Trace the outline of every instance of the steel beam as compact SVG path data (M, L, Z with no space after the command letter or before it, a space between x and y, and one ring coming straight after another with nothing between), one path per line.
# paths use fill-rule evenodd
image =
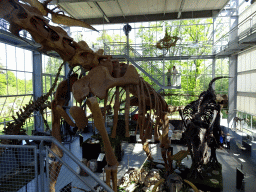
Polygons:
M33 87L34 101L43 94L42 81L42 54L38 52L34 51L33 52ZM44 124L43 119L39 111L35 111L37 112L34 112L34 126L36 131L44 131Z
M184 3L185 5L185 0L182 0L180 6L178 14L178 17L177 18L179 19L181 15L181 13L183 9Z
M166 60L187 60L204 59L214 59L215 57L215 55L201 55L199 56L177 56L161 57L138 57L134 58L134 60L139 61L162 61L163 59ZM126 57L128 56L120 55L114 55L111 57L121 59ZM220 56L217 58L223 58L227 57L226 55L224 56Z
M97 8L103 15L104 19L109 23L110 23L110 21L106 14L105 13L97 2L94 2L94 4Z
M238 56L236 55L231 55L229 58L229 77L231 77L229 80L229 91L228 93L229 97L228 101L229 107L228 121L228 125L232 125L233 121L233 120L236 116L237 102L237 62ZM230 19L230 31L232 31L232 32L229 36L229 41L236 41L238 37L238 26L237 28L238 22L238 16L231 16ZM235 8L238 9L238 0L231 0L230 4L234 6L231 8Z
M120 23L124 23L143 22L155 21L170 20L177 20L178 14L178 12L174 12L172 13L165 13L165 15L162 14L164 13L156 14L149 14L139 15L125 16L125 19L123 16L111 17L107 17L111 24ZM211 17L216 16L216 13L219 13L220 10L218 9L214 10L210 10L196 11L182 12L182 17L179 19L186 19L195 18L193 19L200 18L207 18ZM91 18L89 19L80 19L83 21L87 23L92 25L103 24L102 18Z

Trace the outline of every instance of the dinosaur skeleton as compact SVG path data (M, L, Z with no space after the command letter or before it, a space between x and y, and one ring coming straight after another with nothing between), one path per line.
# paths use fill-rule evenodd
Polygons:
M205 91L201 93L198 100L194 101L189 104L180 112L184 125L186 129L184 133L185 138L192 160L191 172L191 176L196 178L201 177L202 165L210 162L214 166L218 166L218 162L216 156L216 149L220 147L220 143L219 139L221 134L220 121L220 105L216 103L216 96L212 87L213 82L219 79L229 77L217 77L212 80L209 84L209 88ZM211 147L211 155L209 158L208 151L208 147Z
M170 36L167 31L167 29L166 29L164 38L158 41L156 45L157 48L161 50L164 49L169 49L171 47L176 46L177 41L180 39L179 37L175 36Z
M126 125L126 131L125 136L129 138L129 131L128 122L130 103L130 93L138 98L139 115L136 133L139 128L144 150L150 157L150 153L147 140L153 135L149 134L152 129L149 122L153 111L156 118L156 126L155 131L162 127L162 135L156 135L160 137L162 154L167 170L171 169L171 162L167 163L169 152L170 142L168 138L168 106L162 97L146 82L140 77L135 68L131 65L121 63L117 60L113 60L110 56L104 56L102 50L95 52L90 49L86 42L82 41L78 42L73 41L62 28L51 26L45 16L50 13L54 22L69 25L73 23L81 24L81 21L56 13L48 9L47 5L51 0L41 3L36 0L26 0L22 3L16 0L0 0L0 16L10 23L10 32L19 36L19 31L23 29L28 31L36 42L43 46L39 49L45 52L55 50L65 62L68 62L71 69L68 79L60 83L55 94L55 98L51 103L53 123L52 132L53 136L60 140L60 118L63 117L69 124L74 125L70 118L64 109L68 102L71 90L75 99L80 105L71 107L70 112L79 130L84 128L86 124L86 118L84 108L85 104L89 106L95 121L95 125L102 137L105 148L107 164L106 171L106 182L110 187L110 179L112 179L114 191L117 191L117 169L118 163L110 143L108 135L105 128L103 114L101 111L96 97L100 99L105 99L105 107L107 106L108 90L113 87L116 87L114 111L114 121L112 137L116 136L117 121L120 104L119 100L120 94L119 88L122 87L126 93L125 117ZM52 175L50 183L50 190L55 192L55 186L61 165L57 162L53 161L50 167L50 176ZM72 69L76 66L81 66L88 74L78 79L76 74L72 74ZM39 106L48 98L49 94L39 98L36 102L35 108ZM55 146L52 146L52 151L62 158L62 151ZM15 120L17 125L12 133L17 133L22 129L18 129L19 118ZM82 26L95 30L95 29L86 23ZM28 107L27 110L31 113L32 109ZM53 92L50 89L49 93Z

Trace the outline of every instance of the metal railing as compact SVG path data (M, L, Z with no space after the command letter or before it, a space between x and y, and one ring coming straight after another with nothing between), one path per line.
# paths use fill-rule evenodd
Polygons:
M4 141L8 140L20 144L18 145L6 145L0 144L0 191L14 191L23 192L28 191L34 192L36 191L41 192L50 191L50 184L56 181L55 186L55 191L67 192L72 190L73 191L96 191L94 188L97 184L103 187L107 192L114 192L111 188L95 174L53 137L39 136L9 135L0 135L0 140ZM46 144L53 143L63 151L63 157L61 158L52 151ZM88 175L85 179L76 172L79 169ZM26 142L30 141L30 144L23 145ZM54 166L58 166L58 169L53 169Z
M216 54L227 48L230 45L234 43L239 43L239 41L240 41L256 32L256 11L255 11L242 21L236 26L228 32L225 34L215 42L214 43L213 49L215 54ZM230 41L230 35L235 34L236 32L238 37L236 38L232 41Z
M203 41L201 42L187 42L177 43L176 46L170 47L169 49L165 49L161 50L157 48L155 44L144 43L140 44L129 44L129 47L137 51L135 52L139 53L140 57L159 57L166 56L164 57L179 56L198 56L205 55L211 55L212 53L212 46L213 42L211 41ZM104 49L105 55L119 55L123 54L125 49L127 51L127 43L125 42L107 42L109 43L104 43ZM130 50L129 54L133 55L133 51ZM125 52L126 55L128 53L126 52Z
M0 191L26 191L28 188L32 191L37 191L38 187L38 171L36 146L13 145L0 145L0 150L4 150L0 157Z
M174 85L167 86L169 85L165 85L166 80L166 76L163 72L158 69L155 69L154 72L155 74L153 75L152 76L150 72L147 72L148 68L147 62L145 65L145 61L143 64L142 61L136 61L124 54L124 55L121 56L130 62L144 74L152 80L151 86L155 89L157 90L162 89L179 89L181 86L180 81L181 83L181 75L179 74L178 73L176 77L177 79L177 83L174 87Z

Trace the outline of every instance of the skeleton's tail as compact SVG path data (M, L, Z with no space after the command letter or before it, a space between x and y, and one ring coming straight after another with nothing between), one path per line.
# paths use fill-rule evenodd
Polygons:
M25 130L21 127L25 124L26 119L30 117L31 113L36 110L38 111L41 107L48 99L49 96L51 95L55 88L57 84L58 79L62 68L65 62L63 62L59 68L54 82L51 88L48 92L48 93L36 99L36 101L32 101L22 109L20 109L20 111L16 113L18 118L16 118L13 116L11 117L15 120L14 121L10 123L10 122L8 123L6 128L4 128L3 133L9 135L14 135L25 134Z

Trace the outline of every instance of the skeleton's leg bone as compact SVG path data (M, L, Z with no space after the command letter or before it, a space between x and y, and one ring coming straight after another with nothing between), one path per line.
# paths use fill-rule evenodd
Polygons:
M105 148L106 156L106 158L108 165L105 170L106 170L106 182L110 187L110 178L112 175L113 186L113 190L116 191L117 191L117 187L116 189L117 183L117 170L118 162L114 154L113 148L111 146L110 142L106 129L105 130L104 120L96 98L94 97L90 97L92 98L87 99L87 103L89 107L92 112L95 121L95 125L102 137Z
M66 112L61 106L57 105L56 109L57 109L58 112L70 126L74 127L76 125L74 123Z
M170 145L169 136L168 138L169 124L169 120L167 116L167 113L165 112L162 114L164 115L164 119L163 126L162 135L160 137L161 142L161 146L166 149L168 149Z
M114 108L114 115L113 126L112 133L111 137L114 138L116 137L116 132L118 120L118 113L120 105L119 96L120 96L119 87L116 87L116 94Z
M57 110L56 100L53 100L51 104L52 114L52 136L56 138L59 142L61 142L61 138L60 125L60 121L61 117ZM51 147L51 149L54 153L60 157L64 156L63 155L63 154L62 150L58 148L55 144L52 144Z
M153 160L153 156L152 158L151 152L149 148L149 144L147 140L145 141L146 140L142 141L143 149L146 153L146 155L147 155L149 160Z
M173 161L171 157L172 157L171 151L167 150L167 155L166 153L169 165L169 169L172 174L173 171L172 163Z
M107 166L105 167L106 173L106 178L109 178L107 179L106 180L106 184L110 186L111 186L110 183L110 177L112 180L112 187L115 192L117 191L117 170L118 166Z
M106 184L110 187L111 187L110 183L111 177L111 169L108 168L108 166L105 167L106 175Z
M90 97L92 98L88 98L87 101L88 106L92 112L95 122L94 122L96 127L100 133L102 137L105 148L106 154L106 158L108 165L112 166L114 165L118 165L118 162L114 154L114 152L111 146L109 138L107 132L105 128L104 120L96 98L94 97Z
M117 168L119 167L115 166L112 166L111 169L112 169L111 172L112 179L113 189L115 192L117 191Z
M140 132L140 139L143 140L144 138L144 127L142 127L142 122L143 116L144 115L140 114L137 116L139 117L138 120Z
M151 129L150 123L151 119L151 114L152 104L151 95L149 90L149 86L151 85L149 85L144 81L143 80L144 84L144 85L147 91L148 95L150 109L148 122L147 125L148 123L147 128L150 127L150 131ZM151 137L150 140L152 138L152 134L151 133Z
M159 142L159 133L158 135L159 127L159 118L156 118L156 121L154 129L154 140L155 142Z
M78 131L83 130L84 130L85 126L86 127L88 123L88 118L86 118L85 112L82 108L75 106L74 106L70 108L70 113L71 115L74 119L78 128Z
M144 134L144 139L152 139L152 130L150 124L151 123L147 123L151 121L149 120L151 120L149 114L147 114L146 123L143 125L145 126L144 131L145 129Z
M161 148L161 154L164 161L166 170L169 171L169 169L170 169L168 164L167 161L166 152L167 154L167 149L163 148Z
M55 187L59 173L61 169L62 164L59 162L52 162L49 167L49 172L50 182L49 186L50 184L49 189L50 187L50 192L55 192Z
M164 112L163 114L164 116L163 128L161 138L160 136L161 146L162 150L161 148L162 157L165 163L166 170L170 171L170 167L171 165L169 166L167 162L167 151L170 146L170 143L168 135L169 124L169 120L167 116L167 113Z

